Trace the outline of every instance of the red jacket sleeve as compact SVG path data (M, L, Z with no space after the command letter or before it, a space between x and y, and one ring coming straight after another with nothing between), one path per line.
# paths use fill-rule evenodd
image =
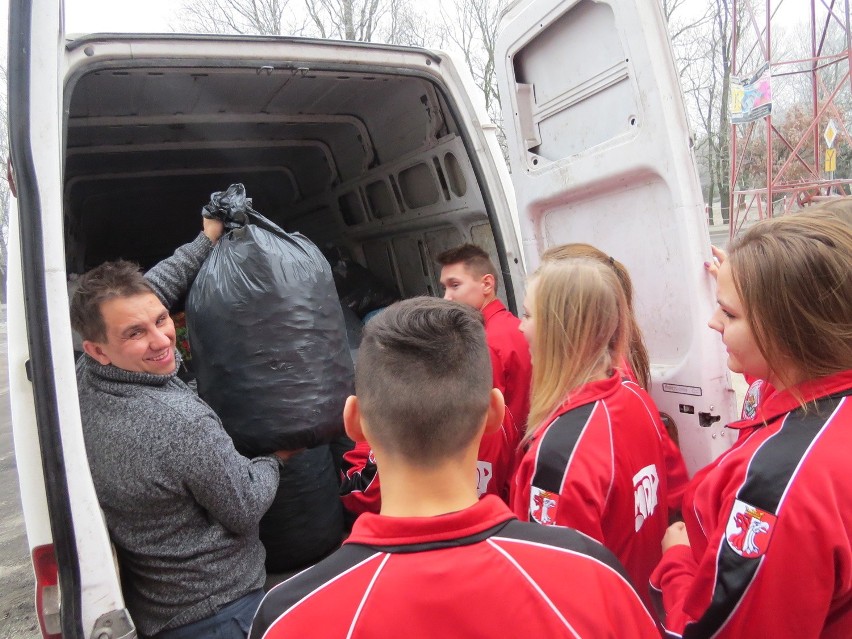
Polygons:
M344 508L357 515L367 512L378 514L381 506L380 486L377 467L369 444L365 442L358 442L353 449L345 453L343 457L342 473L340 493Z
M660 423L662 444L667 476L667 502L670 513L681 512L683 497L689 482L687 470L680 450L668 434L664 427Z
M708 538L709 542L702 556L697 557L690 547L681 545L669 548L651 576L651 589L662 601L667 630L686 639L712 636L716 639L736 639L758 635L762 637L808 637L847 636L852 624L849 619L830 621L829 608L833 600L835 585L850 579L850 556L845 532L832 526L822 527L826 516L819 514L819 506L782 514L774 524L771 542L761 557L753 560L757 567L751 576L747 561L728 552L729 521L735 517L733 498L729 498ZM728 584L738 584L747 582L745 593L737 599L729 593ZM823 629L835 622L839 628L835 634L825 634Z

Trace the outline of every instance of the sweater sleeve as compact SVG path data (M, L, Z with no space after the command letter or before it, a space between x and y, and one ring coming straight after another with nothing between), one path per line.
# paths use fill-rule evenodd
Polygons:
M181 476L184 482L199 504L208 511L211 517L236 534L245 534L254 530L272 502L279 484L279 463L276 458L266 456L249 459L239 454L218 419L211 414L193 424L187 424L185 437L176 439L170 462L173 471Z
M193 241L178 248L172 256L163 260L154 266L145 274L145 278L151 286L154 292L169 309L186 294L199 271L204 261L211 253L214 244L201 232Z

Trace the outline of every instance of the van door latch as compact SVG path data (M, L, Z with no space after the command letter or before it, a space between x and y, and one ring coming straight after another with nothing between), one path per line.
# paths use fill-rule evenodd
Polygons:
M708 412L698 412L700 426L706 428L711 426L715 423L720 421L721 417L718 415L713 415Z
M129 639L136 636L135 628L126 609L112 610L98 618L95 624L94 629L91 635L91 639Z

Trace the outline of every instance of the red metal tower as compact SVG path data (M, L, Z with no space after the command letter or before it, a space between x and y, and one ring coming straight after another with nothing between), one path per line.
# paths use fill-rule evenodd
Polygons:
M785 0L732 0L732 32L731 75L740 79L752 76L743 84L731 83L732 91L741 102L733 105L732 113L746 116L755 104L753 120L730 126L730 234L732 238L750 221L788 212L836 194L852 194L852 173L847 169L836 170L836 156L852 154L852 138L846 124L852 127L852 46L850 42L850 0L794 0L796 15L809 18L809 32L801 36L810 40L810 57L790 56L789 48L773 42L773 25ZM772 112L762 118L758 104L766 99L767 78L759 73L765 64L771 76Z

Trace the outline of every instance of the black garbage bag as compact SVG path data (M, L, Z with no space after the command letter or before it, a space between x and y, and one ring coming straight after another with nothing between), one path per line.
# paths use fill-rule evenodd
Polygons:
M401 298L398 294L386 286L370 271L356 262L341 255L334 263L332 268L335 286L342 304L352 310L362 319L371 311L388 306Z
M279 488L272 504L260 522L260 538L266 550L266 568L269 573L287 572L314 563L337 548L341 544L344 531L344 517L342 504L338 495L339 485L331 451L327 444L303 452L291 458L281 471Z
M227 229L202 267L190 291L186 305L188 331L199 395L216 411L241 454L254 456L282 449L295 449L325 444L342 434L342 408L353 387L353 369L343 318L329 266L315 245L299 233L288 234L254 210L240 183L223 192L213 194L202 215L223 219Z

